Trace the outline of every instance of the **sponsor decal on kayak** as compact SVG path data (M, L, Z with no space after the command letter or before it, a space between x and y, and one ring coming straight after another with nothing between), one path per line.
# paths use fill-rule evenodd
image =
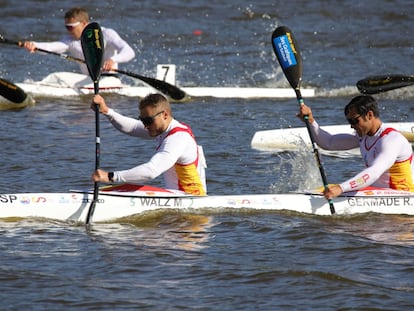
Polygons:
M372 207L379 206L377 207L385 206L389 207L402 206L412 206L414 205L413 198L411 197L368 197L370 198L364 197L351 197L353 198L348 198L348 203L352 208L353 206L360 207L368 206Z
M177 207L181 207L183 206L182 199L180 198L164 198L160 197L156 198L150 198L143 197L139 198L131 198L131 205L134 206L138 204L138 205L148 207Z
M0 203L12 203L18 199L16 195L0 195Z
M69 196L62 195L62 196L50 198L40 195L34 195L30 196L26 195L4 194L0 195L0 203L9 204L14 204L19 203L24 205L33 204L55 203L60 204L65 204L75 202L88 202L88 199L81 198L75 194L72 194Z

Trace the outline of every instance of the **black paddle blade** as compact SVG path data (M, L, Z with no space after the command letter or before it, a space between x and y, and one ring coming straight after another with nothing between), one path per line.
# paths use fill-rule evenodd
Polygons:
M104 49L104 44L102 32L101 28L99 24L94 22L87 25L83 31L81 37L81 42L82 48L89 74L91 78L94 82L98 81L100 76L103 61Z
M22 103L27 98L27 94L19 87L16 85L4 79L0 79L0 95L12 102L18 104Z
M358 81L356 85L359 91L363 94L376 94L392 90L399 88L406 87L414 84L414 76L404 75L380 75L376 76L370 76L364 79Z
M298 47L295 39L290 29L284 26L279 26L281 27L276 28L272 35L272 46L285 76L292 88L298 90L302 79L302 61Z
M149 77L147 77L134 73L117 69L116 72L130 76L138 79L141 80L162 93L170 97L174 100L179 101L186 99L187 95L184 91L173 85L164 81Z

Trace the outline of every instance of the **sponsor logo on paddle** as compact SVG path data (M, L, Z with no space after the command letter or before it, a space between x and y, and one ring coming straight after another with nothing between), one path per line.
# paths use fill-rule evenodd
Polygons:
M293 66L297 64L296 58L295 57L296 51L293 44L292 38L291 38L289 32L288 34L274 38L274 46L277 48L275 49L281 64L282 68L285 69L291 66Z

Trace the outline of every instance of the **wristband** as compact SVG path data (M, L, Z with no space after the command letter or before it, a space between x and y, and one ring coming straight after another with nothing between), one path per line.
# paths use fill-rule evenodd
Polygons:
M108 180L111 182L113 182L114 172L108 172Z

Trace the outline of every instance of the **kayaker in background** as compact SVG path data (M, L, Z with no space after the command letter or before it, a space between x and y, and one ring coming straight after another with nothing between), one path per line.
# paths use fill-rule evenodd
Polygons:
M34 53L37 47L38 48L57 53L66 53L70 56L77 58L84 59L80 40L82 32L89 22L89 17L88 13L84 8L76 7L67 11L64 16L65 26L69 34L62 39L62 41L48 42L40 42L28 41L24 42L24 47L31 52ZM122 63L130 61L135 57L135 53L128 43L122 39L116 31L109 28L102 27L101 26L105 44L104 52L103 71L109 71L112 69L118 69L118 63ZM83 74L88 75L88 70L86 64L80 64L80 69Z
M413 155L412 146L404 136L398 131L385 125L379 117L379 111L377 102L372 96L366 95L361 95L353 98L345 107L344 112L345 116L351 127L355 130L355 134L340 134L332 135L320 128L313 115L311 108L304 104L301 104L299 112L297 116L303 120L304 116L308 116L310 127L316 143L322 148L326 150L348 150L359 146L366 168L353 177L339 184L333 185L329 185L324 192L325 197L329 199L336 197L345 192L358 190L370 186L408 191L414 192L414 187L412 173L412 159Z
M141 100L139 106L139 119L123 116L107 106L104 99L101 95L95 95L91 106L94 110L98 104L100 112L105 115L115 128L128 135L146 138L155 138L157 146L156 152L148 162L127 170L109 172L99 169L93 173L92 178L94 182L105 182L142 184L163 174L167 189L180 190L192 195L206 195L205 169L206 165L202 147L198 146L191 129L189 126L174 119L169 101L162 94L150 94Z

